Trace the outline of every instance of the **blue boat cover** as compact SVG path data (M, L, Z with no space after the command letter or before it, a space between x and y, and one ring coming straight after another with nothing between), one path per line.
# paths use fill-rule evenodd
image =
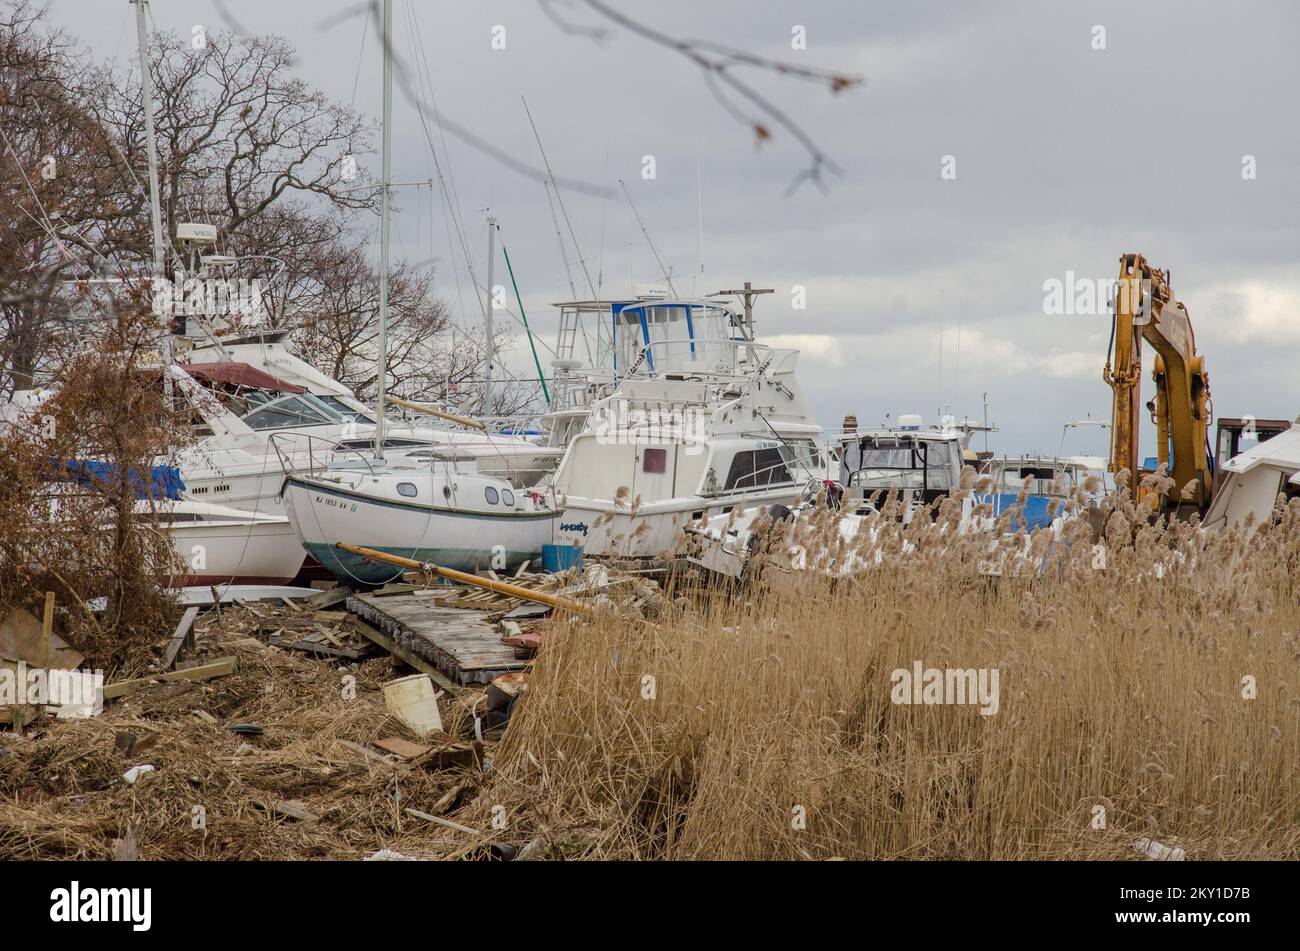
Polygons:
M147 483L133 466L129 471L128 478L135 499L160 498L179 500L185 488L178 467L156 466L150 469ZM110 484L117 478L118 467L112 463L96 460L67 460L62 462L52 458L52 465L70 479L88 487L97 488Z

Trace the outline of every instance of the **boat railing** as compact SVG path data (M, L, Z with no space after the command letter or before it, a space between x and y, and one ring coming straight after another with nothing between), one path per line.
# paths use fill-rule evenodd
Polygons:
M797 360L798 350L779 348L745 339L693 339L689 336L655 341L640 347L626 369L615 368L614 377L620 381L630 378L645 379L661 379L669 374L689 381L710 382L740 382L767 375L791 372Z
M566 399L573 400L573 394L587 394L594 388L615 385L630 379L639 380L671 379L712 383L747 382L759 376L787 374L794 370L799 351L793 349L777 348L745 339L708 339L682 337L655 341L623 354L622 366L604 367L568 368L555 375L554 382L556 392L552 399L552 409L564 408ZM587 398L586 403L599 399L599 395Z
M734 485L729 488L707 485L701 494L710 497L719 497L748 494L763 489L789 487L803 495L815 484L820 488L826 484L822 478L810 477L806 474L815 471L819 455L810 453L798 455L787 445L788 456L783 455L779 461L755 470L742 478L744 485ZM770 476L782 473L789 477L773 483Z
M340 456L355 457L373 477L374 470L370 460L361 449L342 445L335 440L294 432L272 434L268 437L269 443L276 454L283 472L287 475L319 472L337 464ZM306 455L305 466L299 464Z

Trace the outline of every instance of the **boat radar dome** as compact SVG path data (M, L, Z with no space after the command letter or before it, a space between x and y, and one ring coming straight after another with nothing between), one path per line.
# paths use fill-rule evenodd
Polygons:
M900 414L899 419L899 428L905 431L915 431L920 430L923 426L923 416L916 414Z

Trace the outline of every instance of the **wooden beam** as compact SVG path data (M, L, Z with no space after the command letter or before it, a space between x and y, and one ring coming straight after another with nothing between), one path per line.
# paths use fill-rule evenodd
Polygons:
M442 411L426 405L391 396L386 394L385 402L415 411L447 420L468 427L487 433L487 426L482 422Z
M427 571L453 581L479 588L548 605L552 607L587 616L594 614L592 607L576 601L508 583L480 577L464 572L414 560L361 546L338 542L337 548L377 561L414 570Z
M329 608L344 601L354 592L349 588L341 585L305 599L307 603L317 610Z
M272 646L322 656L329 656L354 661L362 660L364 656L360 650L342 647L335 647L328 644L306 640L294 640L273 636L267 642Z
M179 622L163 654L162 661L163 669L170 670L174 664L180 649L190 631L199 611L198 605L187 608Z
M103 700L116 699L159 682L184 681L201 681L230 674L238 670L238 658L232 655L220 658L207 664L176 671L171 671L155 676L122 681L103 686Z
M420 819L427 821L455 830L478 836L483 834L477 830L463 825L413 808L407 807L404 811L408 814Z
M433 664L413 653L399 646L391 637L375 628L362 619L354 617L353 621L359 633L415 669L428 675L434 682L454 696L460 695L462 688L455 684Z
M45 594L44 614L42 628L40 657L42 666L48 669L52 663L53 657L52 632L55 602L55 593L48 590Z

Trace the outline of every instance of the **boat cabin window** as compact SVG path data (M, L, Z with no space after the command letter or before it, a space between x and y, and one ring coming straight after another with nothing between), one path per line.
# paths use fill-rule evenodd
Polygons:
M667 449L658 448L647 448L643 450L642 465L642 471L651 474L662 474L666 472Z
M485 497L488 504L495 505L499 503L499 494L497 489L492 486L487 486L485 489Z
M786 458L778 447L738 452L733 459L724 486L724 490L742 489L791 483L793 480L788 467Z
M821 449L814 440L803 438L787 440L793 452L796 464L810 469L820 469L826 464Z
M1017 494L1024 489L1028 478L1028 493L1035 495L1069 495L1078 479L1075 472L1068 466L1057 468L1051 465L1041 464L1008 462L995 480L998 485L998 491Z
M501 491L501 495L502 499L505 505L513 507L515 503L515 498L513 492L507 489Z
M335 395L319 395L315 397L333 410L344 420L365 423L374 423L373 415L357 406L352 405Z
M616 369L622 374L635 364L639 375L671 371L690 374L702 372L734 372L735 348L729 344L733 337L732 319L729 312L718 306L697 304L644 302L624 307L613 318ZM641 351L648 345L652 345L648 354L640 359Z
M243 416L243 421L254 430L262 430L338 424L343 421L335 411L310 394L284 396L269 402Z
M396 487L399 494L404 497L413 498L417 496L418 490L414 484L409 482L399 482Z

